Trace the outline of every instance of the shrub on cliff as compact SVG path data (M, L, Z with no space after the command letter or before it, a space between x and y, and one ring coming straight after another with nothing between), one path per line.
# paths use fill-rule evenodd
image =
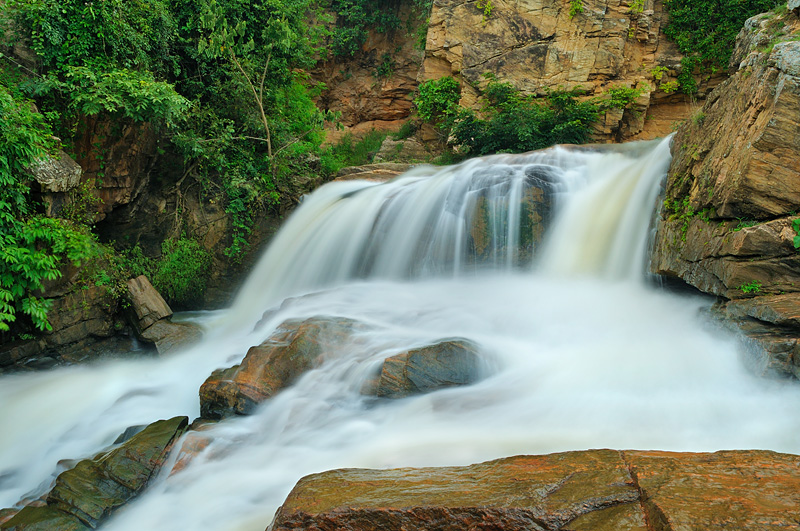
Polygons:
M680 51L685 56L682 60L682 71L678 80L681 88L687 95L697 92L697 86L692 74L702 71L716 72L726 68L734 46L736 36L748 17L768 11L782 2L774 0L665 0L665 6L670 18L664 33L677 44Z
M14 96L0 79L0 332L7 331L20 313L28 316L37 329L46 330L51 328L46 316L51 302L36 295L45 281L58 279L61 275L60 267L63 259L78 263L89 255L93 243L91 237L83 231L72 228L69 223L36 214L29 196L29 167L47 155L54 143L50 129L42 116L33 110L30 102Z
M490 81L486 89L480 116L471 110L461 109L453 119L452 134L453 141L466 156L475 156L505 152L521 152L540 149L559 143L583 144L589 140L593 124L601 111L601 107L593 101L580 101L576 98L583 94L578 90L549 92L543 99L523 95L508 83Z

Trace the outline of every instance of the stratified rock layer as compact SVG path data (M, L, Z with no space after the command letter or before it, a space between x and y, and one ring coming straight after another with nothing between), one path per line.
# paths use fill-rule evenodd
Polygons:
M708 97L706 104L677 132L672 145L673 157L666 188L666 200L658 224L651 266L655 273L680 278L701 290L736 302L718 304L719 314L735 323L750 338L759 371L800 377L800 323L791 317L800 313L800 300L790 294L800 292L800 255L792 244L797 232L793 227L800 201L800 47L800 21L796 14L763 14L748 20L738 37L730 68L737 71Z
M533 456L519 456L463 467L376 470L340 469L301 478L277 514L269 530L374 530L378 529L473 530L581 531L786 530L800 528L800 457L766 451L731 451L708 454L599 450Z

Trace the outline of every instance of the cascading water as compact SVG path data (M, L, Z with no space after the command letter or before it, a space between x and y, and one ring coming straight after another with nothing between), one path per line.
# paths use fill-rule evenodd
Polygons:
M180 414L198 416L197 388L213 369L238 363L250 346L260 343L284 320L324 314L354 318L366 326L326 356L326 362L268 401L254 415L225 421L189 437L203 437L210 443L185 468L171 475L168 467L146 493L111 519L107 529L264 529L294 483L305 474L333 468L466 464L508 455L603 447L705 451L726 448L763 448L800 453L800 414L795 410L800 391L795 385L758 379L747 374L737 356L736 341L704 323L697 312L706 301L658 292L640 282L649 221L669 158L668 141L608 148L558 148L528 155L487 157L444 169L420 168L390 183L343 182L327 185L310 196L281 230L243 288L237 303L213 327L202 345L165 359L118 361L0 378L0 506L9 506L49 481L60 460L89 456L110 444L126 427ZM409 348L458 335L480 344L493 373L477 384L395 401L376 401L360 395L362 385L384 358Z

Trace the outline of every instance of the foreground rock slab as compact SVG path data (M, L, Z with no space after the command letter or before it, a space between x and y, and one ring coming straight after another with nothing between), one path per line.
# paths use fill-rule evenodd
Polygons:
M303 530L363 530L386 529L464 530L591 531L787 530L800 528L800 456L764 451L725 451L714 453L679 453L648 451L593 450L537 456L517 456L464 467L377 470L343 469L311 475L300 480L277 513L269 531Z
M96 528L115 511L140 493L164 463L174 443L186 430L188 423L187 417L176 417L153 423L114 450L79 462L75 467L60 474L47 497L45 506L26 506L12 518L0 525L0 530L19 531L57 530L62 531L81 531Z

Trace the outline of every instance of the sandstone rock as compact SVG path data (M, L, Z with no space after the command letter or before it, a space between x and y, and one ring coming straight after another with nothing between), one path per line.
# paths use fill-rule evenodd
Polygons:
M384 161L403 162L429 162L433 156L431 152L427 150L423 144L413 138L402 140L397 140L387 137L382 143L379 151L375 156L374 161L379 163Z
M384 182L392 179L404 173L414 166L410 164L391 162L381 162L379 163L343 168L336 174L334 180L340 181L345 180L364 180L380 182Z
M538 456L519 456L463 467L380 470L337 470L308 476L300 480L277 513L270 531L297 529L316 530L421 529L456 530L469 529L611 531L765 529L794 529L800 516L799 457L765 451L733 451L704 454L600 450L591 450Z
M250 349L241 364L224 370L215 371L204 383L200 389L201 417L215 419L229 416L250 414L257 405L296 381L302 374L320 363L331 348L347 339L358 324L350 319L320 316L302 320L290 320L282 323L270 337L260 345Z
M47 317L53 329L45 333L44 338L48 347L57 348L79 341L88 337L105 338L112 336L119 327L119 321L117 313L117 302L105 286L90 285L77 289L73 284L72 291L64 296L53 299Z
M792 39L800 35L800 23L792 15L770 16L759 15L748 20L739 36L732 63L740 69L712 93L703 108L677 132L673 142L673 159L666 188L667 204L658 221L656 241L651 263L653 272L680 278L704 291L731 299L800 291L800 257L791 243L796 233L791 227L800 198L800 167L795 162L800 159L800 50ZM773 42L776 29L787 32L768 54L763 42ZM745 286L758 287L745 293Z
M674 103L682 110L687 109L680 96L667 94L657 88L659 84L652 79L654 67L666 66L679 71L681 56L676 47L661 33L667 17L660 3L645 2L641 13L631 13L631 3L617 0L606 0L586 5L582 13L570 16L570 3L545 0L495 1L490 15L486 16L476 3L447 0L435 3L432 10L420 80L434 79L451 74L462 79L462 105L477 108L484 73L492 73L499 81L508 82L527 94L542 94L549 89L570 89L581 87L597 97L610 88L645 86L645 96L632 110L609 112L599 125L597 140L625 139L636 135L640 138L653 138L663 132L665 126L644 120L650 106L657 101L666 107ZM701 82L703 93L708 84L720 82L719 77Z
M173 312L158 291L155 290L146 276L142 275L136 278L130 279L127 283L128 293L132 308L138 320L138 327L140 331L145 330L157 321L171 316Z
M384 398L401 398L449 387L472 384L482 378L482 364L478 346L468 340L460 339L449 339L434 344L411 350L387 358L382 365L381 371L375 382L364 390L365 394L371 394Z
M185 416L153 423L117 448L94 458L80 461L75 467L60 474L47 497L47 506L41 507L27 506L5 523L0 525L0 529L21 531L48 530L79 531L96 528L115 511L141 492L148 482L164 463L175 440L185 431L188 421Z
M81 167L71 157L61 150L54 155L49 156L34 163L28 170L36 181L39 183L43 192L67 192L79 184L82 172Z

